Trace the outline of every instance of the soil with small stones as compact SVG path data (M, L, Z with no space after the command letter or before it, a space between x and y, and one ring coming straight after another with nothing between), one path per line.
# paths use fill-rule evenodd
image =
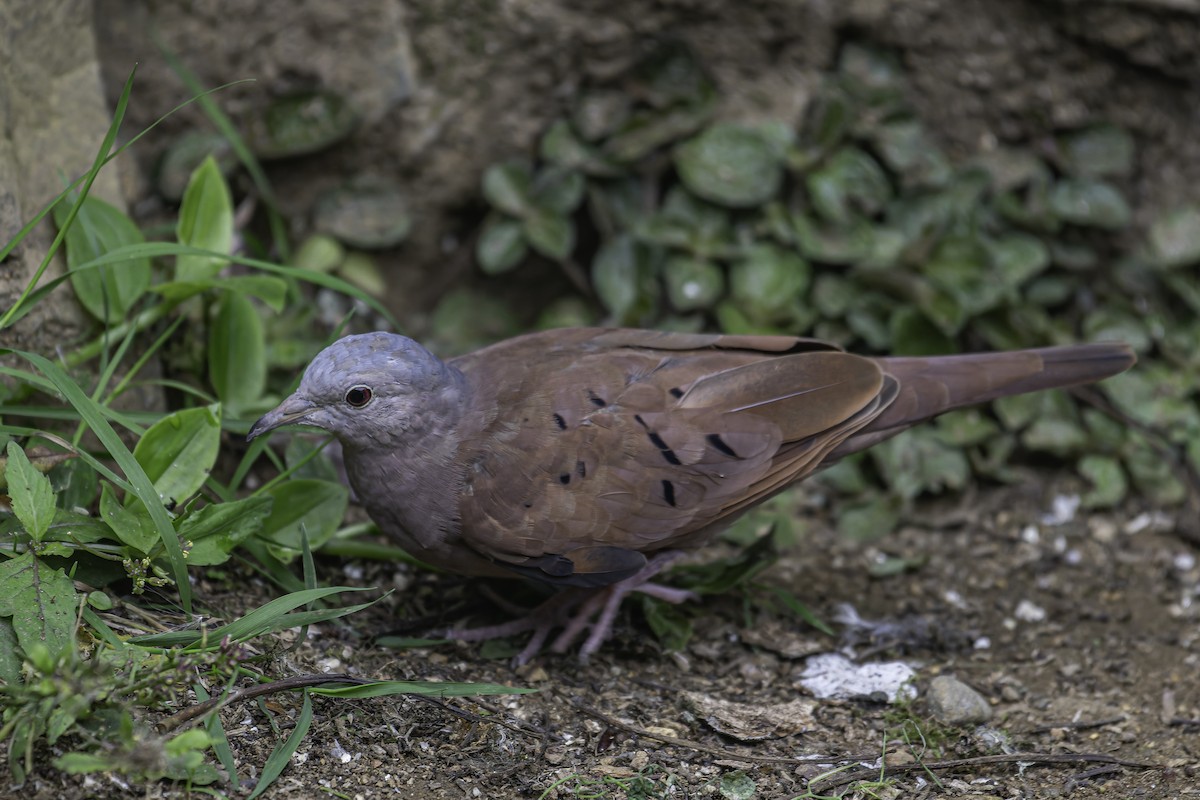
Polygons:
M472 643L399 651L377 647L373 635L497 617L478 587L458 578L411 571L404 565L321 560L324 582L394 589L379 604L339 622L314 626L296 651L275 653L265 664L278 678L321 671L382 679L490 682L538 689L536 693L483 699L313 699L313 728L267 798L735 797L738 781L753 780L756 799L844 793L849 797L918 798L1176 798L1200 795L1200 686L1194 677L1200 652L1200 573L1195 548L1174 534L1172 513L1131 504L1112 512L1082 512L1058 525L1047 522L1057 497L1077 495L1083 487L1074 478L1042 474L1019 485L919 503L900 530L869 544L839 540L825 514L806 515L802 543L760 576L759 583L788 589L826 621L844 615L847 604L878 633L824 637L791 615L733 593L695 604L695 635L682 653L662 653L635 603L627 603L612 641L586 666L570 656L544 656L518 670ZM876 696L794 703L809 696L799 681L811 652L843 652L866 664L901 659L916 669L917 700L895 706ZM226 708L221 715L238 767L239 788L221 787L232 798L248 793L272 749L291 732L301 705L294 692ZM183 797L183 786L124 787L115 777L82 781L42 769L20 793L28 798ZM952 729L931 718L924 702L928 683L949 674L981 693L995 713L987 725ZM233 575L196 586L203 602L226 619L263 604L274 590L248 575ZM739 731L710 710L721 700L798 718L759 730ZM879 787L879 759L885 744L895 778ZM910 570L878 578L880 564L911 564ZM951 767L945 761L1025 754ZM815 778L845 764L848 770L820 782ZM868 787L837 782L852 777L869 781Z

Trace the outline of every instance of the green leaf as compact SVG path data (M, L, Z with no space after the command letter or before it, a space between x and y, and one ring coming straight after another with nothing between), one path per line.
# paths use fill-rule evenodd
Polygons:
M178 531L180 538L193 544L187 552L188 563L192 566L209 566L224 563L234 548L261 530L274 502L271 496L253 496L237 501L213 504L188 514L179 522Z
M980 241L972 237L960 236L948 236L939 243L928 261L922 268L922 272L934 285L953 296L967 317L973 317L998 305L1005 299L1005 286L996 277L990 267L989 254Z
M996 239L984 240L984 244L990 257L992 266L1005 286L1014 288L1024 285L1029 279L1045 270L1050 264L1050 252L1040 239L1031 235L1017 232L1004 235Z
M386 293L388 284L374 257L367 253L359 251L351 251L346 254L338 270L339 274L349 283L376 297L383 297Z
M183 197L177 227L177 240L181 244L225 254L232 253L234 221L231 195L227 184L214 158L209 156L193 174ZM179 255L176 261L176 281L187 281L213 279L228 262L215 256Z
M149 516L146 506L135 496L131 494L124 505L118 501L111 485L106 482L102 487L99 508L101 517L119 541L143 554L149 554L159 542L159 536Z
M120 322L151 284L151 266L149 258L134 257L109 265L83 270L76 269L122 246L144 243L145 239L134 223L121 210L89 195L83 200L76 217L67 232L65 239L70 280L81 305L94 317L105 323ZM68 203L59 203L53 210L55 222L60 228L65 224L71 207Z
M805 260L791 251L767 243L751 248L745 258L731 265L729 275L731 296L748 310L752 316L769 318L788 307L807 291L811 278L812 269Z
M899 511L896 498L880 495L869 499L848 504L841 509L837 519L837 529L840 536L858 541L872 541L880 539L893 531L899 522Z
M999 433L999 426L978 408L972 408L945 413L937 418L937 434L940 439L956 447L966 447L981 444Z
M720 267L712 262L681 256L673 256L668 259L663 267L668 296L673 306L680 311L688 311L709 308L720 298L724 290L724 276Z
M48 650L51 659L57 659L73 641L78 604L73 582L61 569L51 570L31 553L27 552L0 563L0 617L11 617L16 639L27 655L34 645L40 643Z
M1089 341L1123 341L1131 345L1135 352L1145 354L1151 347L1152 339L1143 316L1136 313L1131 310L1110 305L1104 305L1089 313L1084 320L1083 327L1084 337Z
M292 263L295 267L322 273L332 272L344 258L345 248L339 241L331 236L322 234L314 234L307 237L296 250L292 258Z
M209 378L219 398L230 408L230 412L235 415L261 398L266 385L267 369L265 333L261 316L249 298L237 292L225 292L218 311L209 328L208 357Z
M348 503L348 490L342 485L326 481L306 479L285 481L270 488L266 493L274 499L274 504L259 533L259 537L276 546L284 558L293 557L303 550L302 539L306 536L311 549L316 550L333 536L342 520Z
M541 170L534 179L531 189L532 202L540 209L559 215L568 216L576 210L583 200L586 183L583 174L574 170L552 168Z
M1120 503L1128 493L1128 482L1118 460L1109 456L1089 455L1079 461L1078 470L1092 485L1092 489L1083 495L1082 504L1084 508L1111 508Z
M1151 226L1148 235L1150 250L1157 264L1167 268L1174 268L1188 266L1200 263L1200 206L1191 205L1176 209L1158 218Z
M642 596L642 610L646 620L659 643L665 652L678 652L685 649L693 633L693 624L691 618L677 606L649 596Z
M948 489L962 489L970 477L970 466L961 449L947 445L931 427L912 429L871 448L869 452L894 493L905 499L911 499L925 492L938 492Z
M1058 182L1051 188L1048 198L1050 209L1060 219L1068 223L1111 230L1123 229L1130 224L1132 213L1127 203L1118 190L1109 184L1098 180L1066 179Z
M344 96L328 89L294 91L253 107L247 121L247 139L258 157L264 159L288 158L318 152L349 136L358 127L359 115Z
M574 247L575 233L573 222L567 217L556 213L535 208L521 222L523 234L533 249L550 259L562 261L569 257Z
M617 321L622 324L632 321L638 308L644 305L656 285L645 250L628 234L622 234L603 244L594 257L591 273L592 281L599 299Z
M884 163L890 170L901 175L906 186L942 186L949 180L952 174L950 163L929 137L923 125L917 119L903 119L883 123L872 133L876 150Z
M56 494L56 502L61 509L70 510L89 507L94 500L99 490L98 477L95 468L81 459L71 459L51 469L48 474L52 487Z
M484 196L493 207L508 214L519 217L527 213L531 205L532 172L527 164L518 160L490 166L484 174L482 181L482 189Z
M185 409L168 415L147 430L135 447L133 455L153 484L162 503L168 506L182 503L196 493L203 485L216 461L220 444L219 406Z
M253 800L269 788L292 760L293 756L307 735L313 718L310 690L305 689L303 693L303 702L295 726L285 741L278 744L267 759L253 791L248 795L247 800Z
M1133 170L1134 142L1128 131L1110 123L1103 123L1058 136L1058 159L1064 171L1075 177L1090 178L1128 175Z
M956 350L953 338L947 335L920 310L912 305L900 305L892 314L889 320L889 331L892 352L897 355L912 356L925 356L951 353Z
M22 659L19 654L16 633L10 618L0 617L0 681L10 686L20 685L22 681Z
M845 225L861 217L872 217L880 213L892 197L892 188L884 171L870 155L854 147L846 147L833 154L820 168L807 175L806 183L813 207L825 220L836 224Z
M315 230L328 235L349 246L365 250L380 250L396 246L408 236L413 224L408 198L401 187L376 175L357 178L323 193L317 200L313 214L313 226Z
M12 511L24 526L26 531L35 542L40 542L48 529L55 515L55 500L49 479L35 469L22 449L13 440L7 443L7 462L6 467L7 491L10 497Z
M801 214L795 214L792 220L800 252L807 258L826 264L852 264L864 261L875 254L876 246L874 228L865 221L854 222L846 227L824 225Z
M721 775L719 786L719 794L726 800L750 800L754 797L756 790L755 781L743 770L738 769Z
M745 127L727 124L717 124L679 146L674 150L674 161L685 186L700 197L730 207L750 207L762 204L777 194L783 177L783 163L781 155L771 141L759 131Z

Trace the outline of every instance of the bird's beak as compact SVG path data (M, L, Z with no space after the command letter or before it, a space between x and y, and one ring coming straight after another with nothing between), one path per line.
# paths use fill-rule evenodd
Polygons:
M251 441L261 435L284 425L301 421L306 417L317 411L319 407L306 398L296 393L284 400L280 405L257 420L251 428L247 435L247 441Z

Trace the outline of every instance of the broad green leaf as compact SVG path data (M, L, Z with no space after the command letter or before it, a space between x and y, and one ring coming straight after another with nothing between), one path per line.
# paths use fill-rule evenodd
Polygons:
M1104 304L1088 314L1083 323L1084 338L1090 341L1123 341L1131 345L1135 352L1143 355L1151 348L1152 340L1144 318L1131 310Z
M133 257L120 262L85 270L76 271L78 267L94 260L120 247L142 243L146 240L134 223L121 210L89 195L84 200L65 238L70 281L81 304L93 316L105 323L120 322L150 285L151 275L150 259L143 257ZM64 226L71 206L64 202L55 206L53 214L57 225Z
M878 255L875 232L872 226L864 221L857 221L845 226L826 225L800 214L795 214L792 219L799 250L807 258L826 264L853 264L866 261Z
M971 408L963 410L953 411L939 416L936 421L938 438L956 447L966 447L981 444L999 433L999 426L978 408Z
M770 316L788 307L798 298L802 298L809 286L812 270L808 263L794 252L772 245L764 244L753 247L743 259L731 265L729 275L731 296L753 316Z
M40 542L48 529L55 515L55 500L49 479L35 469L22 449L13 440L7 443L7 462L6 466L7 492L10 496L12 511L24 526L26 531L35 542Z
M586 181L582 173L573 170L552 168L541 170L534 179L531 186L531 200L540 209L557 215L568 216L578 208L583 199Z
M220 442L219 406L180 410L168 415L148 429L134 448L133 455L153 484L162 503L169 507L183 502L196 493L204 483L217 458Z
M328 89L294 91L254 107L248 121L247 139L255 155L263 159L287 158L319 152L348 137L358 126L359 114L344 96Z
M111 484L105 482L102 487L99 508L101 518L120 542L143 554L149 554L161 540L144 504L135 496L130 494L125 505L118 501Z
M623 234L601 245L594 258L591 273L592 280L597 296L619 324L628 324L633 322L639 310L646 305L657 287L646 250L627 234Z
M1128 175L1133 168L1134 142L1128 131L1110 123L1102 123L1058 136L1058 159L1064 171L1076 177L1093 178Z
M34 645L40 643L48 650L51 659L55 659L72 643L78 607L73 581L60 569L50 569L31 553L27 552L0 563L0 617L11 617L17 640L27 655Z
M826 272L818 275L813 285L811 296L811 302L820 312L823 317L835 319L843 317L852 306L859 295L860 290L852 282L837 274Z
M328 273L333 271L345 256L345 248L339 241L331 236L320 234L313 234L306 238L292 255L292 264L297 268L310 270L320 273Z
M322 452L328 443L328 439L316 439L306 436L290 436L285 451L285 464L293 479L311 478L335 482L340 480L337 469L329 458Z
M663 268L668 297L675 308L680 311L689 311L709 308L720 298L724 290L724 276L720 267L711 262L684 256L673 256L668 258Z
M667 652L677 652L685 649L693 633L693 622L686 612L677 606L649 596L642 596L642 611L646 620L663 650Z
M911 499L925 492L938 492L948 489L962 489L970 478L970 467L961 449L947 445L932 427L922 427L907 431L871 448L869 452L894 493L906 499Z
M892 496L877 495L868 499L846 504L838 514L837 529L840 536L858 541L875 541L891 533L899 522L898 500Z
M1058 182L1051 188L1048 198L1050 209L1058 218L1068 223L1111 230L1123 229L1131 223L1132 213L1123 196L1112 185L1098 180L1066 179Z
M723 774L721 777L718 788L720 796L726 800L751 800L755 795L757 787L755 781L743 770L739 769Z
M942 240L921 270L933 285L952 295L967 317L973 317L1000 304L1005 298L1005 285L997 279L990 266L989 254L980 241L972 237L960 236L950 236Z
M177 227L177 240L181 244L225 254L232 252L233 232L233 208L229 188L215 160L210 155L192 175L182 200ZM188 254L177 256L175 279L186 282L214 278L228 262L221 258Z
M1148 235L1150 250L1157 264L1169 268L1189 266L1200 263L1200 206L1193 205L1175 209L1160 217L1152 224Z
M17 637L11 619L4 617L0 617L0 681L10 686L20 685L22 681L22 659L19 654Z
M476 256L482 270L488 274L501 274L514 268L526 257L528 250L520 222L493 214L485 225L476 245Z
M265 333L262 318L251 300L241 293L225 292L219 309L209 328L208 357L209 377L218 397L230 408L230 412L235 415L261 398L266 383L267 369Z
M98 477L95 468L81 459L71 459L53 468L48 475L56 495L56 501L59 507L68 511L78 508L88 508L94 500L99 489Z
M561 261L569 257L574 248L575 236L574 224L568 217L540 209L533 209L521 222L524 237L533 249L550 259Z
M284 280L273 276L261 275L243 275L222 278L185 281L173 281L154 285L150 290L162 295L165 299L178 302L209 290L227 290L234 293L257 297L273 310L280 313L283 309L286 301L288 283Z
M546 161L557 166L597 176L610 176L619 174L619 169L605 159L595 147L580 140L571 126L566 120L558 120L547 130L540 143L540 155Z
M532 172L526 163L516 161L490 166L484 174L482 181L482 189L484 196L493 207L508 214L520 217L528 211L531 205Z
M1123 462L1133 480L1137 495L1156 505L1166 506L1179 504L1187 498L1189 490L1176 472L1171 461L1165 458L1160 450L1151 445L1141 435L1133 435L1128 446L1123 449ZM1200 441L1200 435L1192 437L1196 441Z
M834 154L819 168L807 176L806 183L813 207L825 220L842 226L862 217L873 217L882 211L893 195L892 188L884 171L872 157L858 148L845 147Z
M1084 508L1111 508L1121 502L1128 493L1128 482L1118 460L1109 456L1087 455L1079 461L1078 470L1092 485L1092 489L1083 495L1082 502Z
M380 298L386 294L388 283L374 257L367 253L359 251L351 251L346 254L338 270L339 275L349 283L361 289L372 296Z
M342 520L348 503L348 490L342 485L325 481L307 479L286 481L270 488L266 493L274 499L274 504L259 533L260 537L283 551L284 557L297 555L302 549L302 539L306 535L311 549L316 550L333 536Z
M892 314L889 320L889 332L892 352L897 355L914 356L940 355L955 352L956 348L952 337L948 336L919 309L910 305L900 305Z
M678 146L674 152L674 162L684 185L698 196L716 203L732 207L750 207L762 204L777 194L783 177L783 160L775 144L761 132L750 128L728 124L718 124Z
M400 186L376 176L357 178L323 193L317 200L314 211L313 226L316 231L327 234L352 247L367 250L380 250L396 246L408 236L414 223L406 194Z
M905 184L909 186L943 186L952 176L952 169L948 160L932 141L922 124L917 119L901 119L883 123L874 132L873 140L876 149L885 165L894 172L901 175Z
M1005 286L1014 288L1024 285L1029 279L1045 270L1050 264L1050 252L1040 239L1032 235L1016 232L982 242L989 253L992 266Z
M253 496L236 501L212 504L190 513L179 522L178 531L180 538L192 544L186 555L190 566L209 566L223 563L240 543L261 530L274 502L270 496Z

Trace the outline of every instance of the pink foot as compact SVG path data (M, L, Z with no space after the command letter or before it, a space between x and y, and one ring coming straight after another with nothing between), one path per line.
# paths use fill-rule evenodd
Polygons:
M677 551L670 551L654 555L643 569L633 576L610 586L598 589L567 589L551 597L519 619L497 625L471 629L446 631L442 635L446 638L467 641L480 641L508 636L525 631L534 631L526 646L513 660L514 666L525 665L537 655L554 628L564 628L549 647L553 653L565 653L588 627L590 632L579 651L579 659L585 663L611 635L613 622L625 597L634 592L641 592L669 603L680 603L699 598L693 592L649 582L653 577L683 554Z

